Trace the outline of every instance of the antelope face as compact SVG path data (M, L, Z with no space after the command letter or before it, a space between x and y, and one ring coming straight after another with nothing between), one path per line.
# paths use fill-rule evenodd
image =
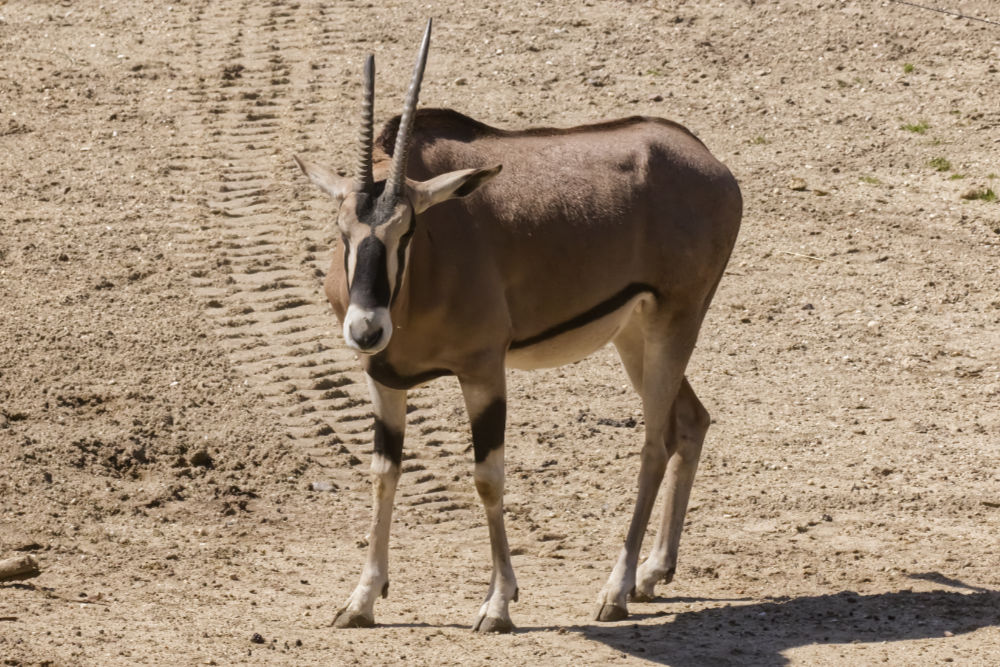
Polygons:
M349 347L366 354L376 354L388 345L393 329L390 310L404 284L411 240L419 222L418 215L437 203L471 194L502 171L500 165L483 169L469 169L445 173L427 181L402 180L396 195L388 196L388 190L376 195L382 186L382 182L364 188L324 167L295 156L295 160L306 175L340 204L337 226L341 236L344 259L344 283L348 288L349 302L343 323L343 337Z
M405 199L391 207L380 206L378 201L363 193L354 193L344 200L338 218L338 227L342 238L344 257L344 272L349 293L349 304L343 323L343 337L349 347L367 354L374 354L385 348L392 334L390 309L403 281L409 246L415 226L415 216L412 208Z

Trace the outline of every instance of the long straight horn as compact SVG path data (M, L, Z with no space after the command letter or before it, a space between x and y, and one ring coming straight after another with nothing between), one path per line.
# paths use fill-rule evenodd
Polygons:
M356 178L356 189L361 192L372 193L374 186L372 160L374 112L374 56L370 54L365 58L364 69L364 91L359 139L359 155L358 170Z
M432 21L428 19L421 47L414 70L410 86L405 100L394 148L393 161L383 197L388 202L394 203L398 201L402 191L406 170L410 137L415 117L418 98L428 53Z

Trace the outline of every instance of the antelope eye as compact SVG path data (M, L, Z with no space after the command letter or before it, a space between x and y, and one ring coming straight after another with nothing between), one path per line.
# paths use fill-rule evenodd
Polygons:
M337 216L337 226L343 236L347 236L349 232L348 226L343 216Z

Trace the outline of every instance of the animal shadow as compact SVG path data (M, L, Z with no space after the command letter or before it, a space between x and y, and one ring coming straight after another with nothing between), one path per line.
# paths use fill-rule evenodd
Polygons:
M926 592L905 591L867 595L846 591L834 594L792 598L776 598L772 601L682 612L657 624L586 625L572 628L589 639L603 643L625 654L676 667L698 667L747 664L776 666L789 664L781 651L805 645L883 642L946 637L945 632L957 635L992 626L1000 626L1000 592L968 586L934 573L913 577L962 587L974 593L941 590ZM633 615L636 620L650 619L652 615Z

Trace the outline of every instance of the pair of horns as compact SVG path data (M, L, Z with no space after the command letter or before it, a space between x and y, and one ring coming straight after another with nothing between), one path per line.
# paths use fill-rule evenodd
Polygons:
M427 24L409 88L406 96L397 134L390 171L382 197L383 201L395 204L401 195L406 171L409 143L416 112L417 101L427 59L432 21L429 19ZM369 193L374 189L372 162L374 115L374 83L375 71L373 55L367 55L364 66L364 91L360 135L360 152L359 171L356 184L359 191Z

